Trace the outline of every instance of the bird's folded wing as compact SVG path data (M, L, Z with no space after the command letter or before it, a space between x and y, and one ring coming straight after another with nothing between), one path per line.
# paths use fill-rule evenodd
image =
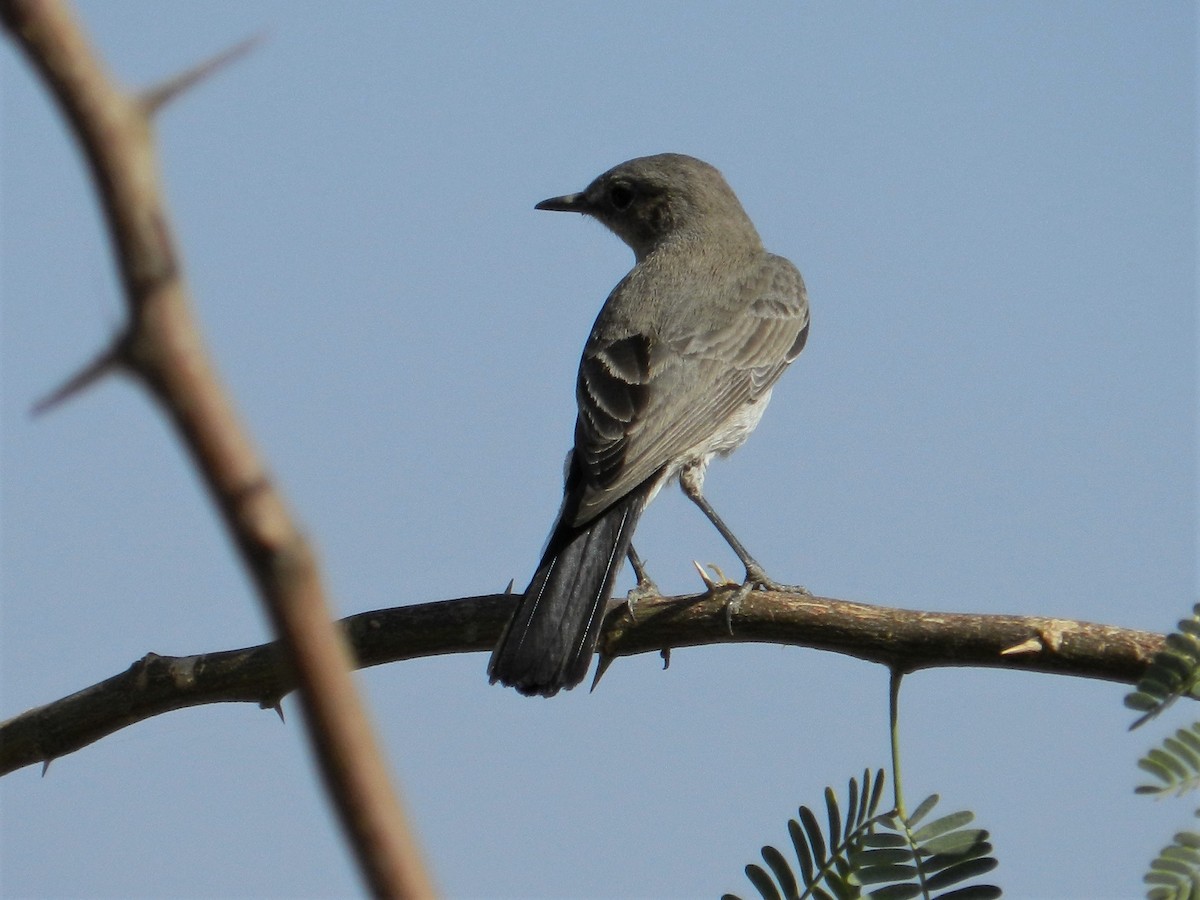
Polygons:
M720 432L730 418L766 392L801 351L807 338L809 314L803 283L793 265L777 257L768 257L764 264L770 266L756 297L716 327L661 342L640 333L588 346L580 368L577 392L579 408L575 450L588 486L575 518L575 524L585 523L650 476Z

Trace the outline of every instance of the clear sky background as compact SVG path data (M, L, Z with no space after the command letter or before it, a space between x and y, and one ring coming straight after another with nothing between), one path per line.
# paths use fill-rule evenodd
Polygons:
M843 599L923 609L1040 614L1166 631L1197 602L1196 13L1193 3L907 3L82 3L85 21L116 74L144 87L263 29L268 40L248 58L168 108L157 131L174 225L210 348L296 510L318 543L341 614L494 591L529 579L558 505L562 459L572 435L577 357L599 304L633 261L627 248L591 221L532 209L629 157L669 150L700 156L723 170L772 250L795 260L810 286L813 331L752 441L709 471L708 496L773 576ZM598 690L530 700L487 683L482 653L378 667L360 677L438 883L449 897L698 897L753 892L741 871L765 842L786 842L785 819L864 768L887 765L886 671L819 651L747 644L677 651L666 673L655 655L617 661ZM31 419L29 406L92 356L119 326L125 310L82 160L43 90L7 42L0 51L2 153L3 617L0 717L48 702L116 673L147 652L186 654L250 645L270 638L254 596L173 437L138 388L114 379L45 418ZM182 711L137 725L54 764L44 779L34 766L0 780L0 892L9 897L323 897L358 894L361 887L316 781L291 698L288 725L248 704ZM1196 710L1130 736L1122 685L981 670L937 670L905 681L901 717L909 797L940 791L946 809L972 808L995 837L999 883L1021 898L1135 897L1146 865L1196 806L1134 798L1137 756ZM636 543L664 591L697 591L693 558L738 568L717 534L674 489L646 513Z

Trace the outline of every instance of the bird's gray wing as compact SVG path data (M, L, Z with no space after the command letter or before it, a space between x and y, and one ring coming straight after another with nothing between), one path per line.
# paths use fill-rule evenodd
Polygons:
M575 449L587 486L575 517L576 525L590 520L642 482L721 431L732 416L768 392L785 368L799 355L807 338L809 319L807 296L799 272L786 259L768 256L762 270L738 289L755 295L714 326L664 339L637 333L610 340L593 340L585 350L577 385L578 414Z

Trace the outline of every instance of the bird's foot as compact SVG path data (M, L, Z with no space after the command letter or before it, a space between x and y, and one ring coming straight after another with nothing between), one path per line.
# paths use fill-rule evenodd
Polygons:
M755 590L773 591L811 596L811 592L802 585L787 585L776 582L768 576L763 568L757 562L751 561L746 566L746 578L740 585L728 579L720 569L714 565L709 566L721 579L720 583L713 581L696 562L697 568L710 592L726 587L737 586L736 590L727 602L724 610L726 625L729 634L733 635L733 618L739 611L744 600Z
M643 574L639 577L635 586L627 593L625 601L630 619L635 623L637 622L636 607L642 600L657 598L662 596L656 584L647 576Z
M709 593L733 587L736 591L730 599L726 602L724 610L726 624L729 634L733 635L732 619L734 614L739 611L742 601L757 584L751 577L749 571L746 580L740 584L728 578L716 564L709 564L706 568L694 560L695 566ZM708 568L716 575L716 579L712 578L708 573Z
M785 584L777 582L770 578L760 564L752 562L746 566L746 579L742 586L751 585L747 593L753 589L800 594L806 596L812 596L812 592L802 585L794 584Z

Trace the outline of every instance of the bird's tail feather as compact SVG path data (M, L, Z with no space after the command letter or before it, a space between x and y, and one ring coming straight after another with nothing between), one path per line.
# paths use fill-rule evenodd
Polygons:
M589 669L612 587L653 484L648 482L630 492L596 518L580 527L566 524L573 506L566 503L540 564L513 617L492 654L488 671L492 683L499 681L527 695L552 696L562 689L571 689L582 681Z

